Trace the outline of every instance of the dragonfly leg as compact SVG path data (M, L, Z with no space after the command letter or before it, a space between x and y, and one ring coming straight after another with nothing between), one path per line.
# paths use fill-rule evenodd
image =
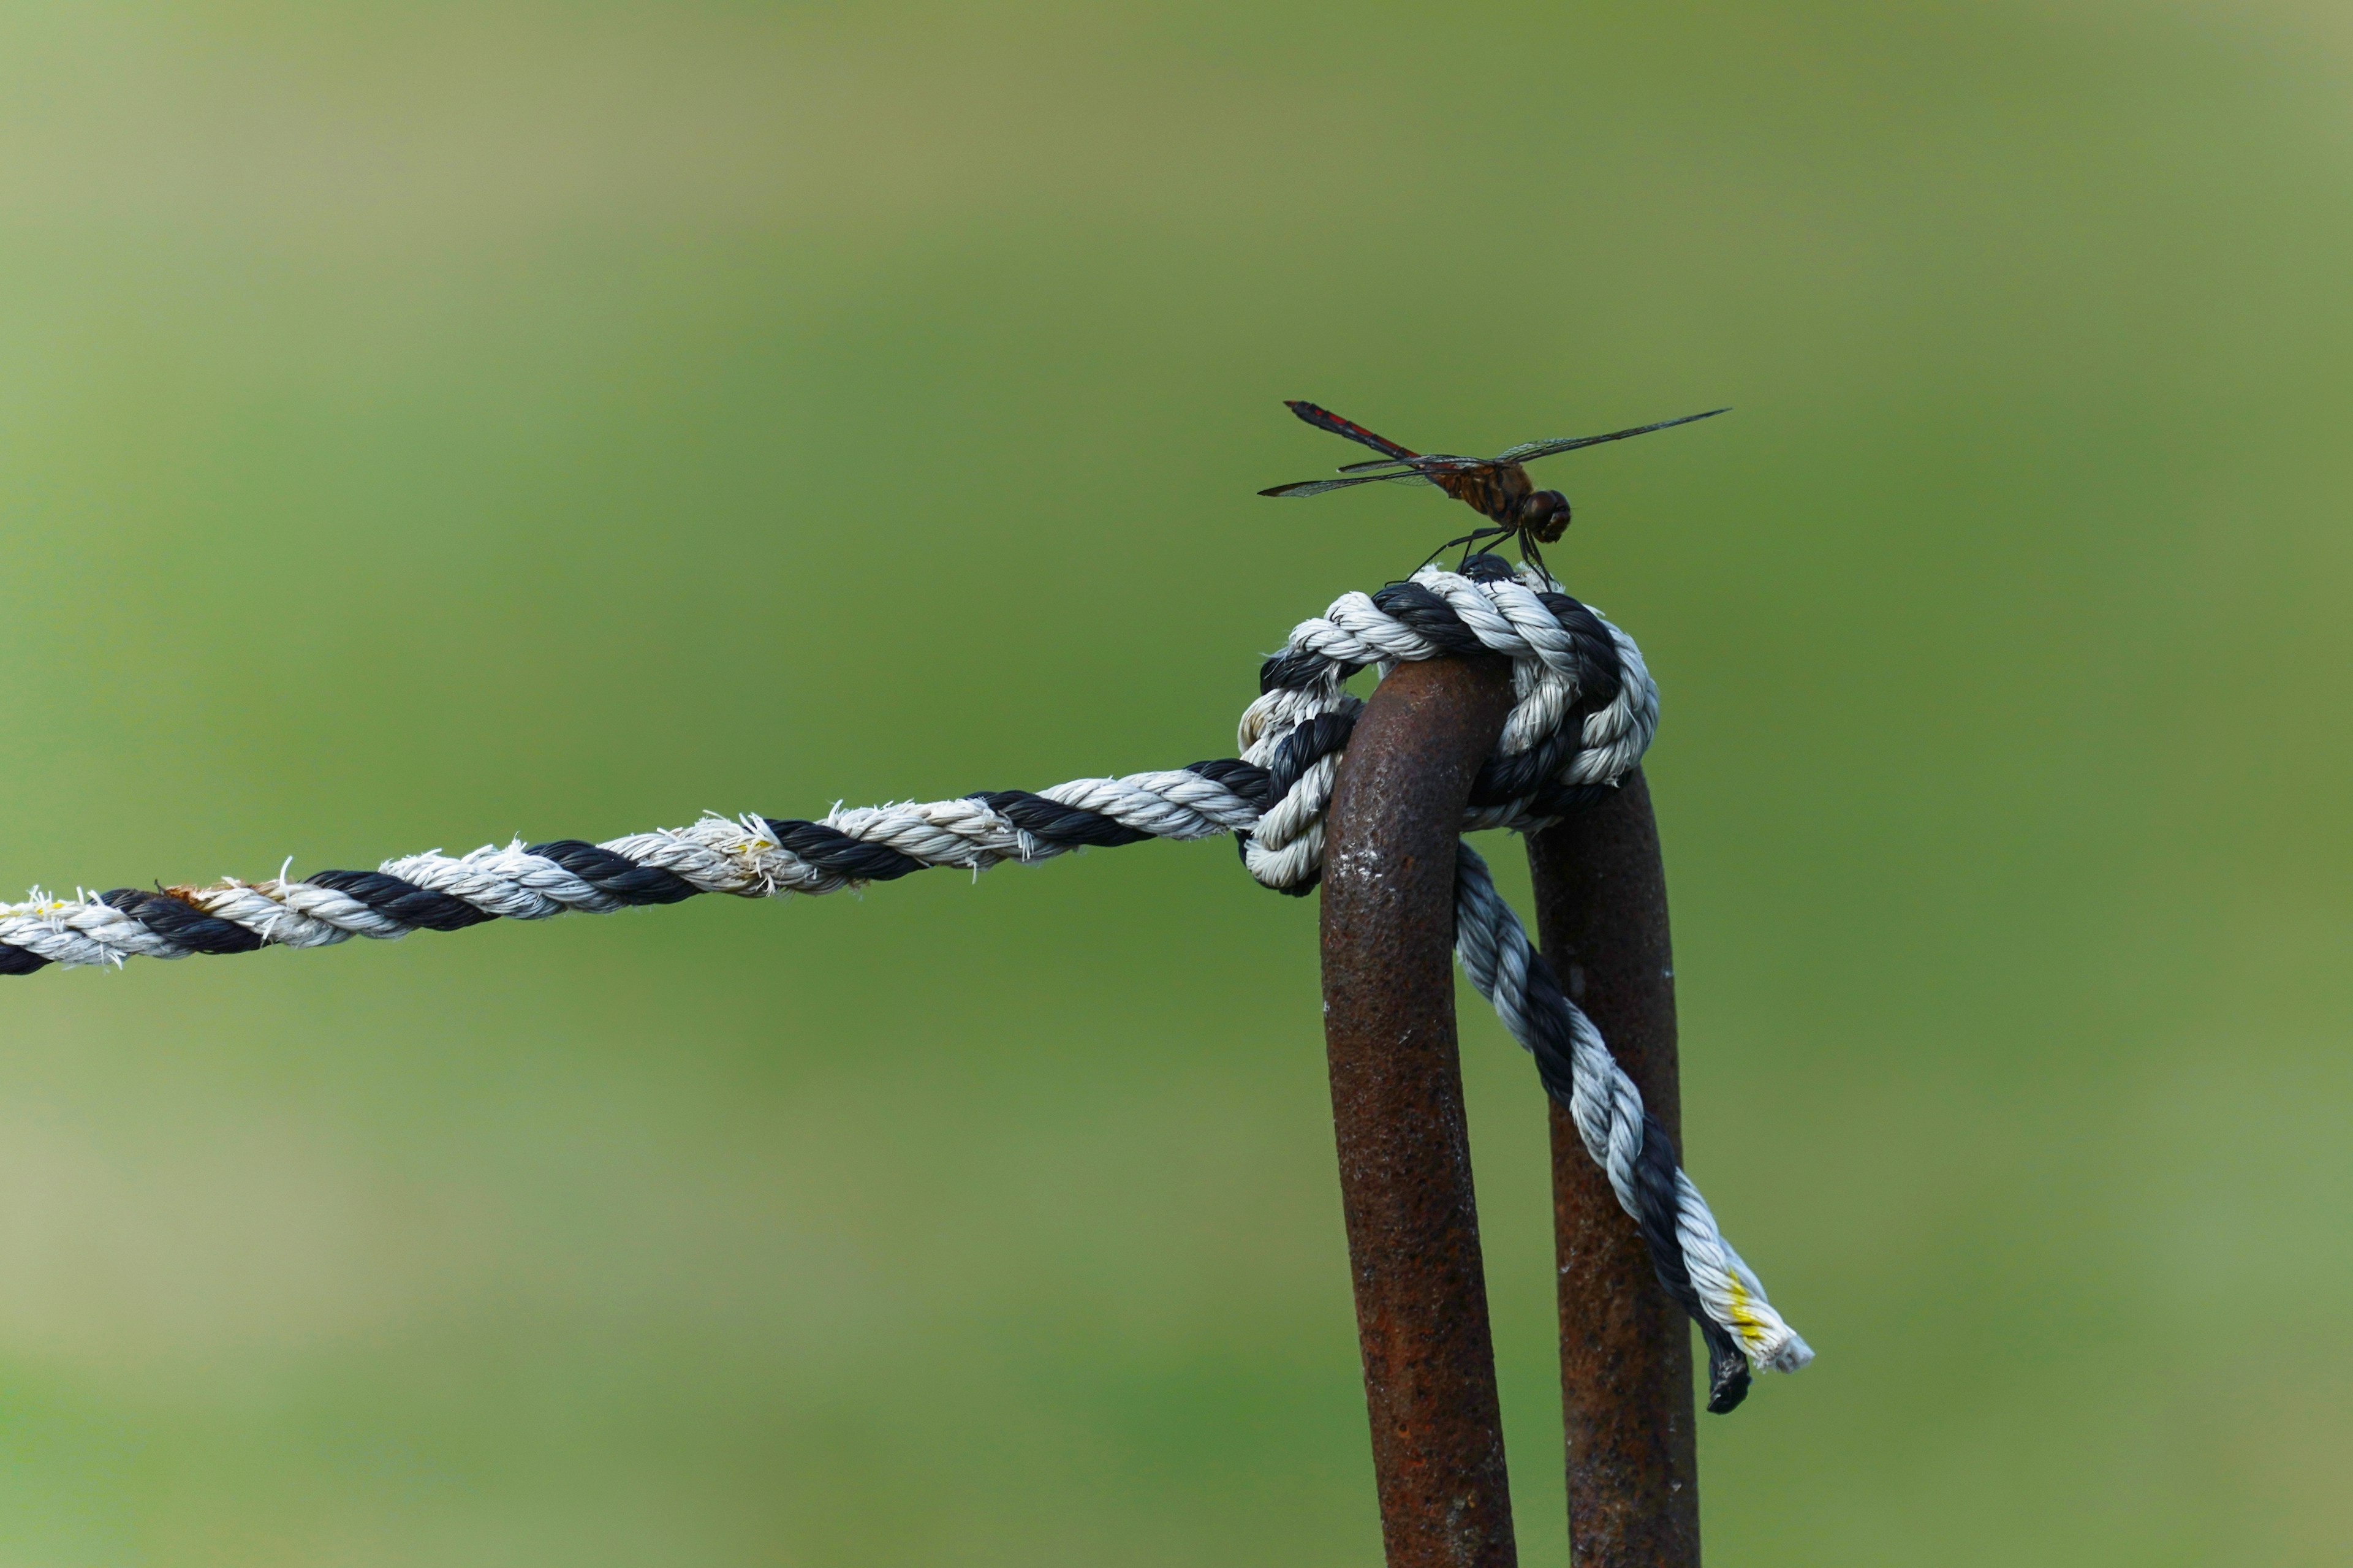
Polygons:
M1482 539L1512 531L1503 528L1484 528L1440 543L1415 570L1428 565L1447 550L1459 544L1466 547L1464 559L1468 561L1469 546Z
M1468 560L1481 540L1489 538L1501 539L1516 531L1514 528L1502 526L1476 531L1464 541L1464 552L1459 570L1467 566Z
M1434 550L1415 568L1416 572L1430 564L1447 550L1458 544L1466 543L1473 535L1465 535L1443 542Z
M1521 537L1520 542L1524 562L1534 565L1546 578L1550 579L1551 575L1533 538L1524 533Z

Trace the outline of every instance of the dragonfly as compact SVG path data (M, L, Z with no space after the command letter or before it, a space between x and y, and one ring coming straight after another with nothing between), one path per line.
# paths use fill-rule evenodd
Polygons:
M1268 497L1304 497L1356 486L1383 482L1432 486L1466 503L1490 521L1488 524L1440 546L1428 560L1459 544L1465 547L1465 559L1482 542L1515 540L1524 560L1544 570L1538 545L1558 542L1571 521L1571 506L1560 490L1535 489L1523 465L1537 458L1672 427L1729 411L1719 408L1600 435L1526 442L1487 458L1413 451L1308 401L1290 400L1285 404L1301 421L1381 453L1377 458L1344 465L1335 471L1345 477L1282 484L1258 492Z

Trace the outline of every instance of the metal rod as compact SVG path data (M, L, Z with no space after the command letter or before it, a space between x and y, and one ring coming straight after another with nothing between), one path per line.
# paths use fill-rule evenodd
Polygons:
M1509 664L1493 657L1400 664L1379 685L1351 734L1327 817L1321 920L1325 1025L1338 1157L1384 1542L1389 1568L1514 1568L1516 1561L1455 1031L1451 957L1454 867L1461 820L1476 770L1496 743L1512 700Z
M1550 1114L1571 1560L1576 1568L1698 1568L1700 1551L1692 1352L1688 1320L1656 1280L1645 1246L1559 1105ZM1589 1015L1658 1121L1680 1145L1680 1094L1672 957L1662 860L1647 782L1638 769L1607 801L1530 838L1529 847L1542 950L1572 1000Z

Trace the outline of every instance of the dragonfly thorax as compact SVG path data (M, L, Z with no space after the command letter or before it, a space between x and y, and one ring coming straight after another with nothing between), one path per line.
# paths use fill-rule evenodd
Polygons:
M1433 465L1427 472L1428 480L1498 524L1515 529L1521 527L1524 510L1532 499L1532 485L1524 468L1515 464L1464 463L1441 467Z

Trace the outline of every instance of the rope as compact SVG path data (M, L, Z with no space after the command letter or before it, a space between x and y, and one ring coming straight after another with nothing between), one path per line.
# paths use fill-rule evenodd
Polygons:
M457 858L435 850L363 869L50 898L0 907L0 975L72 966L403 937L413 931L675 902L705 892L756 898L830 891L942 866L978 871L1005 861L1036 861L1085 847L1234 834L1250 874L1265 887L1300 897L1317 886L1335 768L1363 705L1344 685L1363 668L1487 651L1513 659L1514 706L1472 791L1463 827L1535 830L1606 795L1640 763L1658 723L1658 692L1632 640L1537 571L1480 554L1459 574L1430 567L1370 595L1351 592L1298 627L1261 669L1261 695L1241 716L1238 758L1198 762L1183 769L1071 781L1040 792L984 791L952 800L835 810L820 821L709 815L691 826L608 839L488 846ZM1711 1352L1710 1410L1729 1411L1745 1396L1752 1368L1794 1372L1813 1353L1772 1309L1588 1018L1570 1002L1468 843L1458 853L1455 947L1468 976L1535 1062L1546 1091L1569 1110L1588 1151L1645 1237L1660 1281L1697 1322Z

